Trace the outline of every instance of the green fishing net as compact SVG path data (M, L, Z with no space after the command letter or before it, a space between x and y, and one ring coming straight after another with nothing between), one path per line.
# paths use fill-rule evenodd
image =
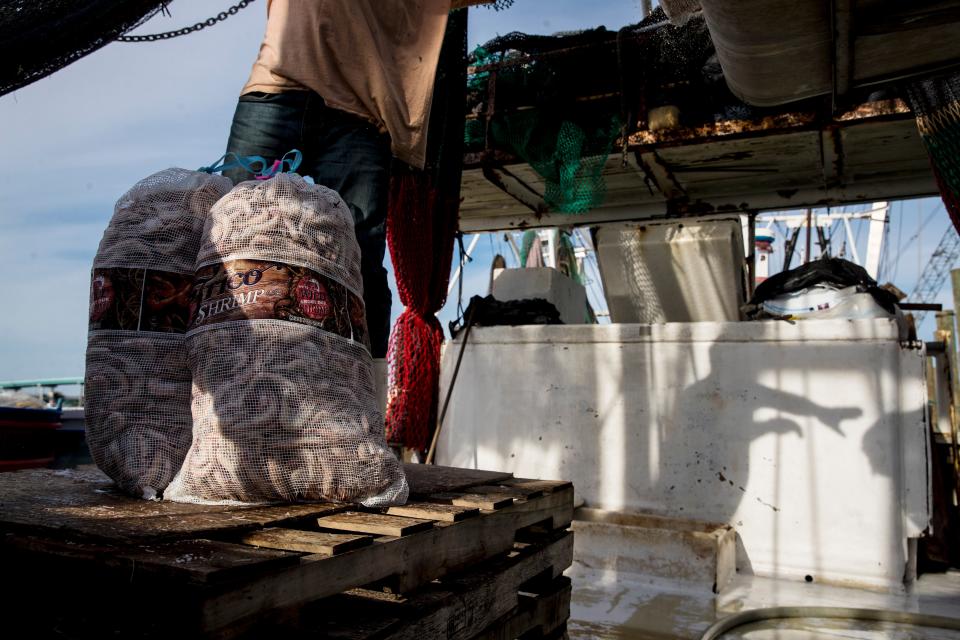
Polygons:
M681 27L670 26L660 9L642 22L612 32L604 27L549 36L509 32L475 49L470 58L467 92L466 152L483 153L484 161L499 161L508 155L528 163L543 181L542 196L551 212L578 214L592 210L603 203L607 192L603 169L624 133L634 131L650 105L674 104L685 91L702 92L702 82L689 82L700 77L706 60L714 50L703 20L692 21Z

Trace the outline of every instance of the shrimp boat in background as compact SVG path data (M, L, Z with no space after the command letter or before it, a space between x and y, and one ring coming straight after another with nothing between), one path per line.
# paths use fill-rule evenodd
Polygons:
M559 308L586 299L611 323L475 327L446 345L440 395L449 398L436 447L437 464L512 472L517 476L572 480L576 493L571 638L698 638L720 619L744 610L767 626L742 630L750 637L914 637L918 629L852 609L900 612L900 623L945 625L947 629L922 629L926 637L956 638L960 608L958 489L956 328L952 311L939 313L933 339L918 340L919 321L960 259L957 231L949 226L911 296L887 313L860 289L783 292L789 319L748 319L745 309L760 282L777 283L769 258L777 250L803 262L843 255L877 281L885 257L884 238L892 208L905 199L939 197L943 186L917 128L923 101L907 95L904 82L936 83L960 65L956 38L938 38L941 29L960 30L960 2L922 3L907 9L874 2L664 2L661 7L703 7L680 28L667 25L662 14L620 33L588 31L564 39L513 34L488 44L474 68L468 109L478 135L465 157L460 229L464 233L526 234L538 233L548 253L560 228L588 255L586 291L531 269L502 270L491 287L498 300L498 279L510 273L509 297L545 297ZM595 115L625 112L631 133L613 135ZM552 149L543 139L560 112L563 118ZM636 46L647 65L623 66ZM626 74L602 87L604 68ZM551 78L549 101L535 79ZM578 150L563 146L579 128ZM608 313L596 305L598 284ZM867 233L859 245L853 226Z
M0 382L0 472L32 468L51 467L57 468L88 464L92 461L85 442L84 415L81 396L68 398L58 391L58 386L82 387L83 378L50 378ZM36 395L23 391L27 389L37 391Z

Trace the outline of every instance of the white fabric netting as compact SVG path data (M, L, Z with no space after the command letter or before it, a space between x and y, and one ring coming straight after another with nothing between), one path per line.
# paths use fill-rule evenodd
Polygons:
M274 318L262 314L288 307L261 304L286 283L274 283L262 289L258 310L244 312L250 319L232 319L196 327L187 334L188 356L193 376L193 441L182 468L163 496L179 502L215 503L332 500L380 506L405 502L408 489L401 465L385 443L382 412L377 401L372 359L365 344L348 331L329 330L289 319L281 312ZM197 262L198 273L208 266L223 264L227 273L236 260L270 262L305 268L331 283L353 291L353 321L363 323L360 253L354 233L352 215L335 191L308 183L295 174L281 174L266 181L241 183L213 207Z
M190 373L186 358L182 317L189 317L187 291L164 290L192 276L201 233L211 206L233 186L228 178L175 168L159 172L141 181L120 198L94 258L94 281L91 287L91 329L88 336L85 378L85 414L87 443L96 464L126 492L147 498L156 497L174 477L190 445L191 419L189 409ZM104 312L96 306L108 307L107 318L93 320ZM104 297L104 278L108 279L108 298ZM151 323L140 321L151 313ZM140 289L126 286L139 281ZM149 282L160 281L151 290Z
M337 192L327 188L309 184L296 174L281 174L268 181L252 181L238 185L212 218L196 261L198 266L222 262L227 259L253 258L309 267L329 276L362 295L362 281L360 271L360 250L355 238L352 214Z

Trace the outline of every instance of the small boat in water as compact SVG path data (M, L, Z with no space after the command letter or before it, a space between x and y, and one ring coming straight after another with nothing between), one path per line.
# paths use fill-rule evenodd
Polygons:
M22 469L44 467L51 465L56 460L56 432L62 427L61 416L61 408L40 408L0 407L0 471L10 471Z

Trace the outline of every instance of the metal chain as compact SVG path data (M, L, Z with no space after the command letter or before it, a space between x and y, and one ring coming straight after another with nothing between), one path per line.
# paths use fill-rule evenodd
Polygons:
M168 39L200 31L216 24L239 12L256 0L240 0L237 4L211 18L188 27L181 28L176 30L153 34L126 36L120 36L116 38L117 41L130 43L151 42Z

